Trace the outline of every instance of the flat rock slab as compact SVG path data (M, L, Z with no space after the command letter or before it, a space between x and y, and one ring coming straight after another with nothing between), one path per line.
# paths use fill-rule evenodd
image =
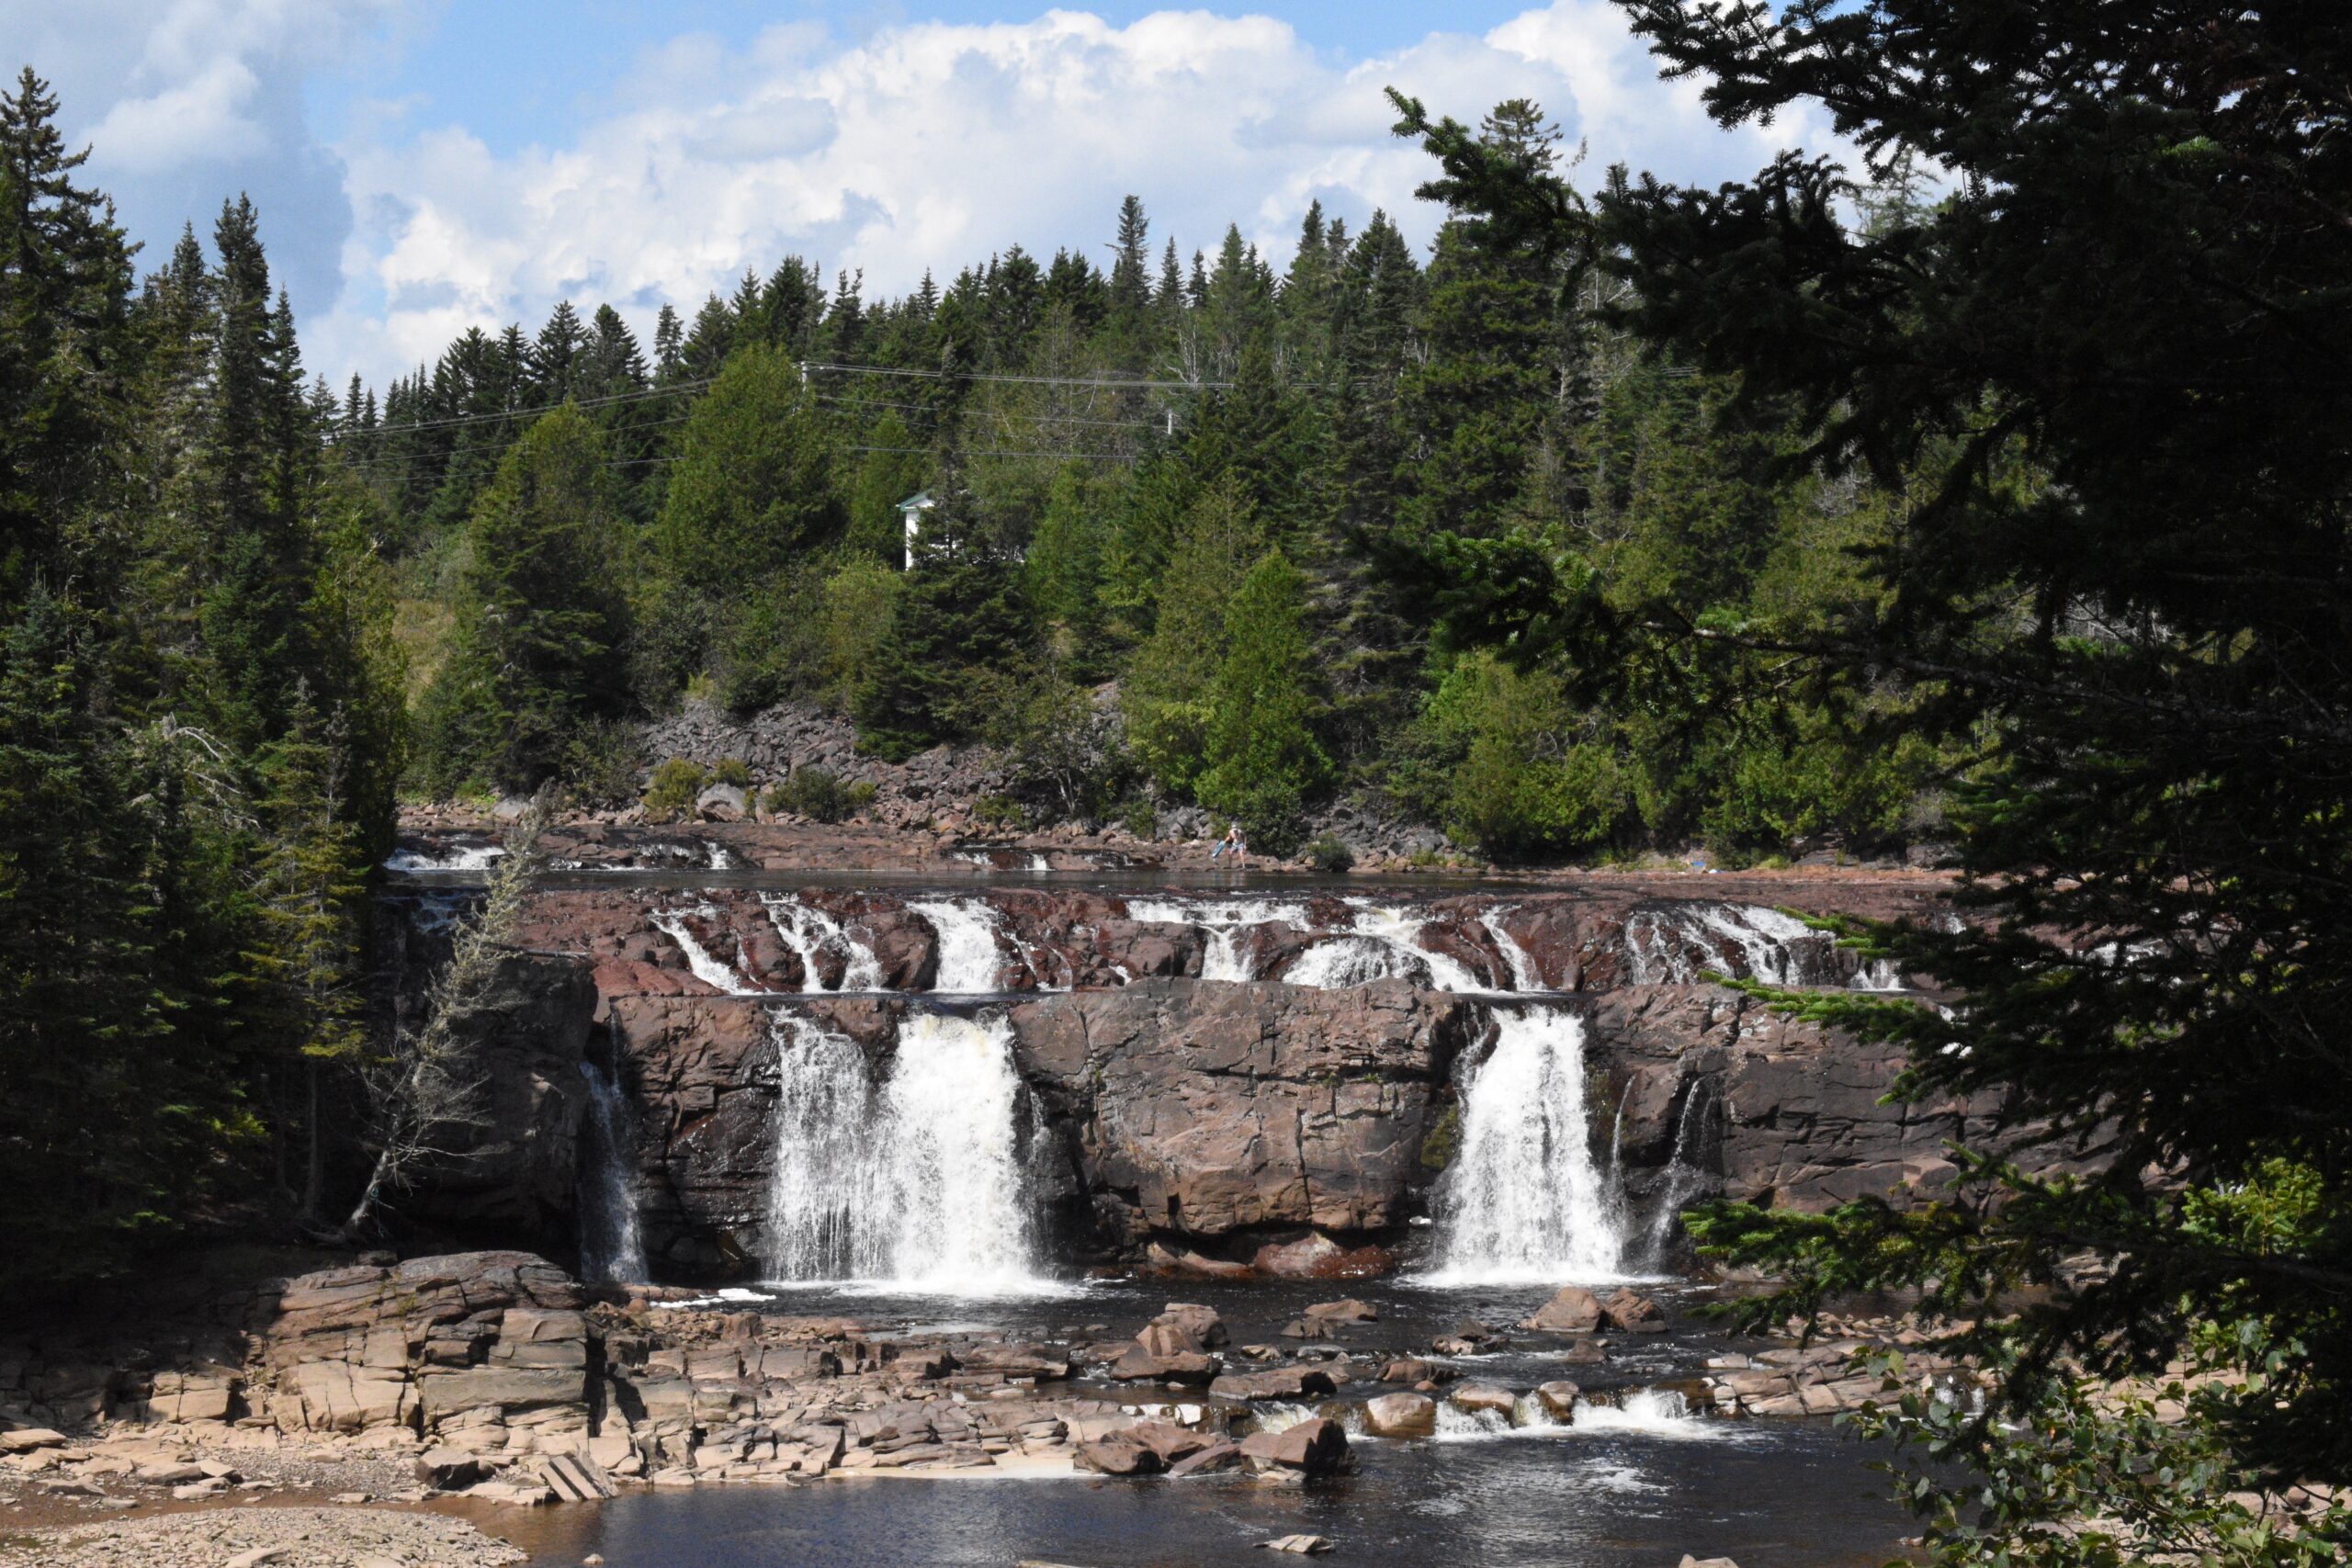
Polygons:
M1282 1552L1312 1555L1327 1554L1334 1550L1332 1542L1318 1535L1299 1533L1289 1535L1259 1543L1260 1548Z

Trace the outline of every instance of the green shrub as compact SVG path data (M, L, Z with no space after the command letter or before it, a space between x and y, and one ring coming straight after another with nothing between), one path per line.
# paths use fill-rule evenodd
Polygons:
M813 766L794 771L785 781L769 791L765 802L770 812L796 814L828 825L842 821L872 803L877 789L870 783L846 784L828 770Z
M1028 811L1021 803L1002 795L990 795L979 797L974 804L974 817L982 826L992 829L1015 830L1027 827L1029 820Z
M638 746L628 726L618 722L598 721L582 726L568 743L560 773L573 803L591 807L622 805L637 794Z
M721 759L711 771L711 780L718 784L741 788L749 788L752 781L748 764L739 758L729 757Z
M1122 818L1123 825L1130 835L1138 840L1148 841L1156 838L1158 827L1158 816L1156 805L1148 799L1136 801L1125 808Z
M707 770L687 760L673 757L656 767L641 802L649 820L670 823L691 809L708 780Z
M1355 864L1355 853L1346 843L1330 834L1325 834L1309 842L1304 849L1304 856L1316 870L1328 874L1337 874L1351 872Z

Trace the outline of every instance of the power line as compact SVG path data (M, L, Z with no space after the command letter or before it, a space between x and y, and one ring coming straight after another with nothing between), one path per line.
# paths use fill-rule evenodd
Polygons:
M1100 377L1072 378L922 369L804 361L799 367L805 374L815 371L964 381L1057 386L1072 386L1115 390L1196 390L1230 389L1237 383L1220 380L1182 381Z

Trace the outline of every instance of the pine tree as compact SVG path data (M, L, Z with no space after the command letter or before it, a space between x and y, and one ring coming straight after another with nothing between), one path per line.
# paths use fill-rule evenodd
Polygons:
M616 533L604 443L586 416L569 404L537 422L508 453L469 521L471 548L456 646L423 701L424 766L437 788L447 790L471 777L526 792L552 775L581 723L612 711L620 696L613 656L623 633L623 618L612 571Z
M655 538L663 568L694 589L710 594L761 581L838 538L847 520L835 478L834 441L810 389L788 357L780 350L754 344L738 351L693 412L684 430Z
M1240 822L1250 840L1280 854L1296 846L1305 808L1329 784L1331 764L1314 735L1312 721L1317 709L1304 623L1306 580L1277 549L1258 559L1226 608L1226 651L1216 678L1206 750L1207 769L1198 782L1201 803Z
M901 760L930 745L978 735L1027 675L1035 654L1031 615L1021 599L1018 563L978 522L970 491L952 479L935 488L936 504L925 514L910 570L901 589L889 638L874 666L855 677L853 700L861 746L882 757Z

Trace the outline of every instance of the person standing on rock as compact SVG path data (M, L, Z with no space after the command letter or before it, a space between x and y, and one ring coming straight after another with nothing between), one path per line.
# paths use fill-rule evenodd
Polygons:
M1216 863L1229 852L1238 864L1246 853L1246 844L1239 823L1230 824L1227 834L1212 850L1212 863Z

